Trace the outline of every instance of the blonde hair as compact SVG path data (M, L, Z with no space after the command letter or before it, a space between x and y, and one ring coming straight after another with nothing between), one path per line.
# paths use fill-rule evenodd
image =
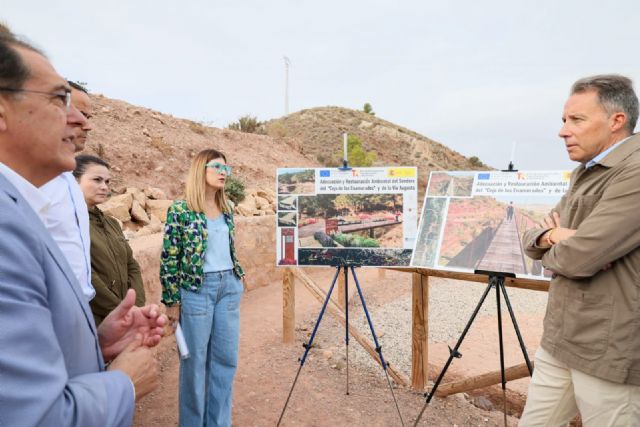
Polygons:
M204 213L205 209L206 181L206 164L212 160L221 158L226 162L226 158L223 153L214 149L206 149L199 152L194 158L191 164L188 175L186 185L186 201L188 208L196 212ZM230 209L227 200L224 189L215 192L215 202L219 209L224 213L229 213Z

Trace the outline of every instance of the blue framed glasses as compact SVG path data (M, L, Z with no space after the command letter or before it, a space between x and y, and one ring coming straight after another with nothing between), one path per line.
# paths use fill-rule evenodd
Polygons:
M206 168L210 168L214 169L217 173L221 173L224 172L227 176L231 176L232 174L232 167L228 165L222 163L216 162L210 162L206 164Z

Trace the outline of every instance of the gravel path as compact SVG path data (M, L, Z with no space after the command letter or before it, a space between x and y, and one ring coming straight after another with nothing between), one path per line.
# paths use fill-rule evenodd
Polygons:
M430 277L429 308L429 343L447 343L452 347L463 331L485 288L482 284ZM411 291L409 285L399 283L399 297L389 302L377 303L375 298L369 298L365 290L366 303L385 358L392 362L394 366L407 375L411 373ZM326 356L344 360L344 328L327 315L318 332L316 343L318 347L323 349ZM526 314L539 315L546 309L547 293L511 288L506 288L517 318ZM368 354L352 339L350 347L350 364L357 369L381 370ZM355 325L362 334L370 338L370 331L357 294L351 296L350 307L350 322ZM478 320L484 316L496 316L496 304L495 291L491 290L478 315ZM507 309L502 303L504 328L511 328ZM316 320L306 322L310 331Z

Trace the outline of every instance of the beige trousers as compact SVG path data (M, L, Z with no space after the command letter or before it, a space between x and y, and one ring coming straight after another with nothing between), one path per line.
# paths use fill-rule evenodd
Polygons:
M520 427L538 426L553 427L567 426L570 420L580 413L584 427L631 427L640 426L640 386L615 383L597 378L567 367L541 347L536 352L534 373L530 383L526 404L519 423Z

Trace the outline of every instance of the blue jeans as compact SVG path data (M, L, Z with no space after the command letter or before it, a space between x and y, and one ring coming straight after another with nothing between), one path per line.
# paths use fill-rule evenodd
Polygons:
M231 426L232 394L233 379L236 371L239 341L239 327L240 301L243 290L242 284L231 270L211 273L206 273L203 285L199 292L181 290L181 310L180 321L191 356L180 363L180 403L179 426L184 427L213 426Z

